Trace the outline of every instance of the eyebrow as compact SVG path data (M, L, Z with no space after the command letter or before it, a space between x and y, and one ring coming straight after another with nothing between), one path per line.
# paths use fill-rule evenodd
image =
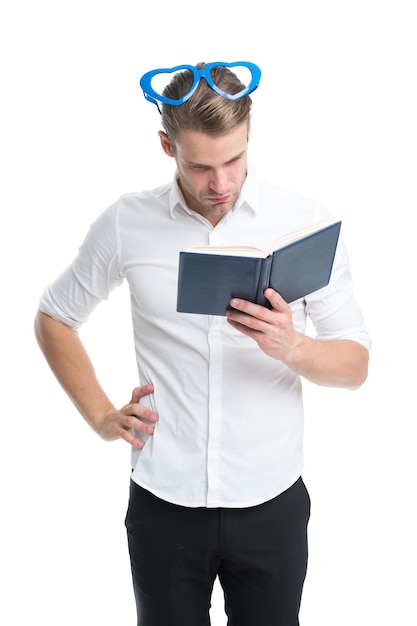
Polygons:
M197 162L191 161L186 160L185 162L189 165L195 167L199 167L210 168L211 166L206 164ZM245 154L245 150L242 150L240 153L234 156L230 159L223 164L226 165L238 160Z

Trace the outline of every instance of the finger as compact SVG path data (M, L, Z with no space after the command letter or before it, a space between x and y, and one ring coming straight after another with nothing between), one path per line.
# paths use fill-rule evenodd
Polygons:
M135 404L139 402L140 398L141 398L146 395L148 395L154 391L154 388L152 384L147 384L133 388L132 395L130 401L131 404Z
M277 310L281 312L285 312L290 308L288 303L284 300L280 294L271 288L267 288L264 293L265 296L271 304L274 310Z
M142 439L138 438L135 434L134 431L128 430L123 430L123 431L120 436L121 440L122 439L134 447L141 450L144 447L145 443Z
M158 414L150 408L140 403L135 403L125 406L121 411L127 418L131 418L135 420L145 421L154 423L154 422L158 421Z
M272 322L271 311L266 307L252 303L248 301L239 299L232 299L231 302L232 309L225 312L229 322L235 322L252 329L260 331L265 330L265 323L269 324Z
M141 450L145 444L146 439L144 440L140 438L141 432L145 435L152 436L154 433L155 426L145 423L139 419L129 414L120 424L118 430L118 437L133 446Z
M143 432L150 435L154 434L155 424L151 423L140 418L138 418L132 415L128 415L125 419L122 426L124 430L133 431Z
M269 325L257 318L249 315L243 314L236 314L233 319L229 316L227 316L227 320L230 325L240 332L246 335L254 338L258 334L267 332Z

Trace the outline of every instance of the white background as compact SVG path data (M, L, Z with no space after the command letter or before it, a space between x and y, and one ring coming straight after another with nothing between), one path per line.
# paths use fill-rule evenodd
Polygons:
M5 1L0 14L1 78L1 299L2 423L0 443L1 502L0 565L2 577L1 623L11 626L33 623L49 626L133 625L135 613L124 527L129 475L129 449L123 442L104 443L85 425L51 375L34 340L32 327L40 291L71 261L91 221L122 193L156 185L172 178L173 164L158 146L159 117L155 107L145 101L137 84L141 74L150 69L195 62L250 60L260 65L264 76L255 94L250 157L259 175L278 185L316 199L342 219L358 297L374 341L367 385L355 392L306 386L306 467L304 476L313 501L310 528L310 561L301 614L302 625L329 626L417 624L415 597L416 527L415 353L416 265L414 218L416 210L416 23L412 0L308 0L240 2L144 2L140 0ZM117 405L125 404L136 381L127 292L123 287L98 309L82 332L104 387ZM225 625L220 590L216 584L211 615L213 626Z

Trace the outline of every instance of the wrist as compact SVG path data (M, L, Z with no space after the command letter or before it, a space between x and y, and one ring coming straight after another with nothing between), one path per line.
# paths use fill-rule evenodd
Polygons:
M311 344L314 340L299 332L295 331L293 341L286 354L286 358L282 360L290 369L299 374L302 374L304 370L309 357L311 354Z

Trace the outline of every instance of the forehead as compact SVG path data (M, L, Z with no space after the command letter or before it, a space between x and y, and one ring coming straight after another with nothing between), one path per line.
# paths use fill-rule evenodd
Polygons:
M229 133L220 135L209 135L201 131L184 130L179 133L175 140L176 150L176 156L182 160L189 163L207 165L215 165L225 163L235 158L247 149L248 133L248 124L244 123Z

